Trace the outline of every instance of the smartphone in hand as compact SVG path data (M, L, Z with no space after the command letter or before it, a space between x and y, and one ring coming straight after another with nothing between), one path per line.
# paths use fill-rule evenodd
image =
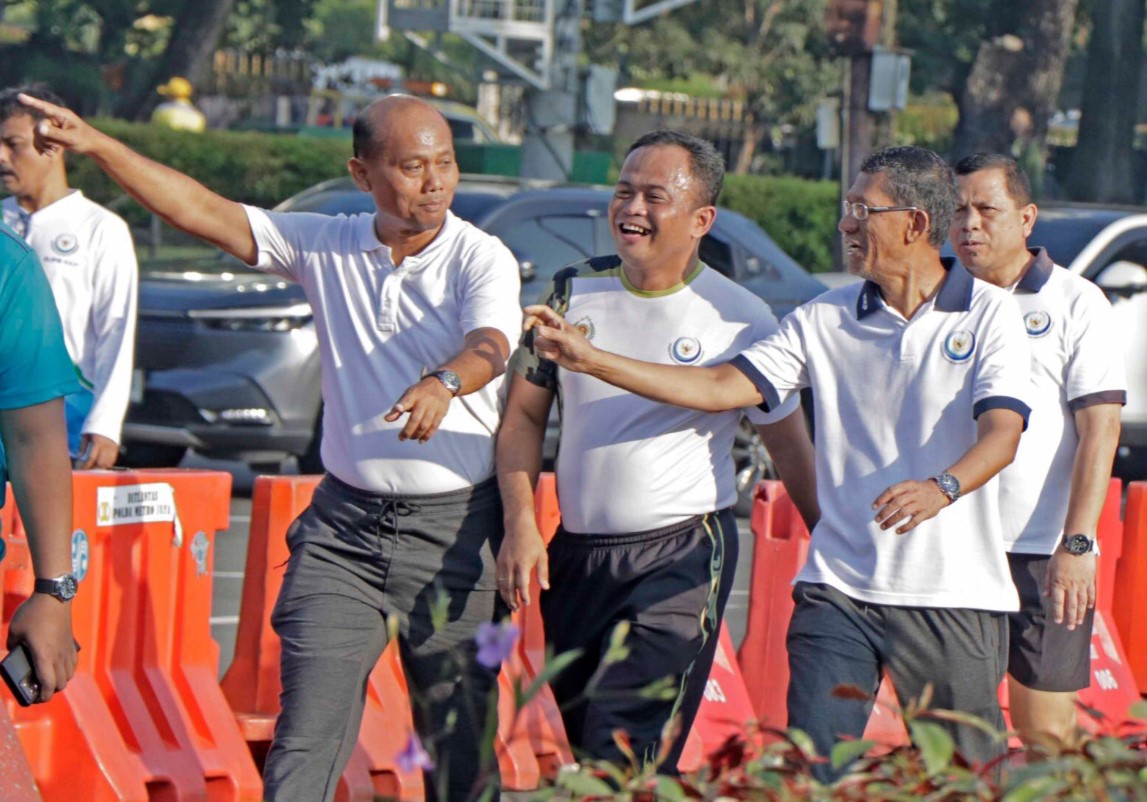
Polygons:
M25 643L21 642L0 662L0 675L18 703L24 707L30 706L39 700L40 684L35 672L30 653ZM76 642L76 650L80 648Z

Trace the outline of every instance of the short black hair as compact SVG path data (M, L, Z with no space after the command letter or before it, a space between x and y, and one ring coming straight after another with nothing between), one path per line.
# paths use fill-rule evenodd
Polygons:
M24 94L58 106L65 106L64 101L44 84L36 83L0 90L0 123L14 116L22 114L27 115L37 122L43 120L44 116L40 111L20 102L17 95Z
M1000 169L1004 171L1006 185L1008 193L1017 206L1025 206L1032 203L1032 192L1030 180L1015 158L1009 155L999 153L977 152L958 161L954 169L957 176L964 176L990 169Z
M702 191L700 195L704 205L716 205L723 183L725 168L724 159L710 142L695 136L671 129L660 129L642 135L627 149L626 156L642 147L665 146L676 146L688 151L692 176L700 183Z
M886 175L885 190L895 205L914 206L926 212L929 218L929 243L939 248L947 238L957 201L957 194L954 173L947 163L934 151L912 146L889 147L872 153L862 163L860 172Z

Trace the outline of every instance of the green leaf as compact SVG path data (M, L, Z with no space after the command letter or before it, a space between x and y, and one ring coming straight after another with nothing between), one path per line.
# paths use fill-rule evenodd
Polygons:
M610 635L609 645L605 654L602 659L601 665L606 666L626 660L629 656L630 651L625 642L630 630L630 622L622 621L615 626Z
M1128 712L1129 717L1143 720L1147 720L1147 701L1140 700L1131 706Z
M1049 776L1034 779L1010 790L1001 798L1001 802L1032 802L1049 798L1068 787L1067 782L1061 778Z
M934 775L949 765L954 753L954 745L951 737L945 729L939 725L928 721L912 720L908 724L912 741L919 751L927 769L930 775Z
M680 802L689 798L679 782L671 777L661 776L657 776L654 789L655 795L658 800L667 800L667 802Z
M610 785L598 778L590 775L578 772L562 772L557 779L557 786L576 795L585 796L597 796L610 797L614 795L615 791Z
M787 732L788 739L807 757L817 757L817 751L814 743L810 737L802 730L795 728L790 728Z
M517 709L522 709L540 691L541 687L566 668L583 653L581 648L567 651L555 656L547 655L543 668L525 690L519 693L518 697L515 701Z
M831 751L831 764L833 768L838 770L848 765L869 751L877 742L870 740L853 740L851 741L841 741L834 745Z

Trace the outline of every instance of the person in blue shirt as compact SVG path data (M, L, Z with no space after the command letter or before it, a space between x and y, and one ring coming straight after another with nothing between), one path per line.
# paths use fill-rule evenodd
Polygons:
M5 482L9 480L27 533L36 580L34 594L13 612L7 643L9 650L24 642L29 651L40 683L39 701L46 702L70 680L75 671L77 652L72 633L71 600L76 588L71 561L72 486L63 397L80 389L73 364L66 351L61 324L50 287L33 251L12 229L0 222L0 505L5 501Z

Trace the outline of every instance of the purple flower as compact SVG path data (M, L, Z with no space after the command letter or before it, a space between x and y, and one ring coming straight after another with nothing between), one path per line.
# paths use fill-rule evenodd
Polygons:
M512 622L506 621L500 624L484 622L480 625L475 636L475 641L478 647L477 659L480 664L491 669L497 669L511 654L520 633L519 627Z
M430 755L423 747L417 734L412 732L405 747L396 757L397 767L404 773L411 773L417 770L429 771L435 767Z

